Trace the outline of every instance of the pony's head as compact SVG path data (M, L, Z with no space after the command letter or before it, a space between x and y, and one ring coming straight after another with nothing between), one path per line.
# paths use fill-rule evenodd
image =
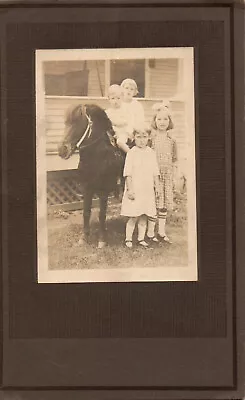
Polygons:
M112 130L112 125L104 110L98 106L93 104L88 105L78 105L69 109L66 116L65 125L65 134L64 138L58 148L58 153L61 158L68 159L75 151L77 149L79 150L82 146L86 146L87 144L91 143L103 135L106 135L108 131Z

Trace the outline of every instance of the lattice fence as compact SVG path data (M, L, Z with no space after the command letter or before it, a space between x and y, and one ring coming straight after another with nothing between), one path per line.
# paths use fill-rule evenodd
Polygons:
M82 188L79 182L76 170L71 170L69 171L63 171L49 172L47 178L47 202L49 208L55 209L71 210L83 209L83 201ZM182 193L186 192L186 177L181 177L176 188L177 193ZM98 198L95 198L93 204L96 206Z
M47 180L47 202L48 206L52 207L69 208L78 208L79 202L82 208L82 189L79 183L77 178L76 171L59 171L54 173L48 173Z

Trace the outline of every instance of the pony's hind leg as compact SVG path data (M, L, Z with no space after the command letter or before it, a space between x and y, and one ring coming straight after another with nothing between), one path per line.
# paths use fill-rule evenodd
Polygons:
M93 195L93 191L89 190L84 190L84 208L83 212L84 226L83 225L84 231L84 238L87 242L88 241L90 232L90 220L92 204Z
M106 242L106 217L108 201L108 194L100 194L99 197L100 204L99 221L99 239L98 248L102 248L105 246Z

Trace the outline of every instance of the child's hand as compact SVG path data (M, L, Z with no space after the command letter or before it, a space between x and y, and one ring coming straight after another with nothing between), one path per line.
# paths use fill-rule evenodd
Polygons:
M173 185L175 191L178 185L178 173L176 167L173 172Z
M154 187L155 191L155 195L157 199L160 197L160 190L159 181L158 177L155 177L155 182Z
M178 186L178 181L176 175L173 179L173 190L176 191Z
M155 195L157 199L160 197L160 193L159 188L155 188Z
M135 195L133 191L129 190L127 193L128 198L131 200L135 200Z
M179 179L178 175L178 171L176 167L177 166L174 166L173 171L173 186L175 191L178 185L178 177Z

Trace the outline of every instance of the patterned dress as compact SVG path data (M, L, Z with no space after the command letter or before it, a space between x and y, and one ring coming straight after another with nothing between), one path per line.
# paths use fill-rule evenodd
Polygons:
M155 150L157 158L158 165L160 173L160 190L159 197L157 203L157 208L160 209L165 208L169 211L173 210L173 191L174 187L173 176L173 165L177 160L177 148L176 141L168 135L158 131L154 131L156 132L152 132L151 147Z

